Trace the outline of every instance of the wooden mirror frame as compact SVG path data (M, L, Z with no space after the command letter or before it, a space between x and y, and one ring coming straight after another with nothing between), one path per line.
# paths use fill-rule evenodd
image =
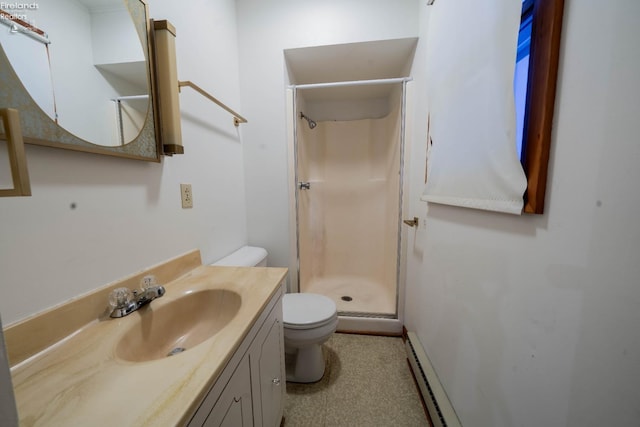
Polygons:
M548 164L551 142L551 133L554 111L562 23L564 4L564 0L536 0L534 4L531 39L530 62L529 66L525 115L523 135L523 150L522 161L528 184L524 197L524 213L543 214L547 179Z

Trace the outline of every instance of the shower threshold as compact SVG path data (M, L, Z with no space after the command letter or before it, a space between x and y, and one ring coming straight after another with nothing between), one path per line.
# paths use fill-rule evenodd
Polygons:
M368 318L389 319L397 319L397 314L379 313L360 312L342 311L338 310L338 316L354 317L363 318Z
M403 324L395 315L370 313L360 313L338 312L338 321L337 332L368 334L386 336L401 336L402 332Z

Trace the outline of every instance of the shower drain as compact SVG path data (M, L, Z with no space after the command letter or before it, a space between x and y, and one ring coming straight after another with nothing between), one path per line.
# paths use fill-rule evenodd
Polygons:
M342 295L341 300L348 302L352 301L354 299L350 296L343 296Z

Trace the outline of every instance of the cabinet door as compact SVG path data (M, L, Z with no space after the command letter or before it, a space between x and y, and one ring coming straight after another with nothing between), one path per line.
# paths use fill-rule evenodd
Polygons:
M250 367L248 357L245 356L241 361L223 391L203 425L206 427L238 427L253 426L253 421L251 395L251 388Z
M283 407L286 383L286 377L284 361L284 344L282 314L282 303L281 298L272 309L255 339L250 350L251 371L254 394L253 408L254 412L254 426L259 427L270 427L279 426L283 415Z
M286 382L286 375L284 371L284 358L283 333L282 324L278 318L271 325L271 327L261 347L261 352L259 358L259 368L260 390L263 426L268 427L279 426L282 417L283 405L283 399L285 392Z

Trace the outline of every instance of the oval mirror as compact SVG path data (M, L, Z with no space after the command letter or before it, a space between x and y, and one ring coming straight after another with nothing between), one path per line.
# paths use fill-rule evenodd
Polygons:
M153 112L152 80L148 40L149 26L146 3L141 0L56 0L36 3L3 3L0 31L0 79L3 84L0 95L0 107L17 108L20 112L25 142L35 144L155 161L159 160Z

